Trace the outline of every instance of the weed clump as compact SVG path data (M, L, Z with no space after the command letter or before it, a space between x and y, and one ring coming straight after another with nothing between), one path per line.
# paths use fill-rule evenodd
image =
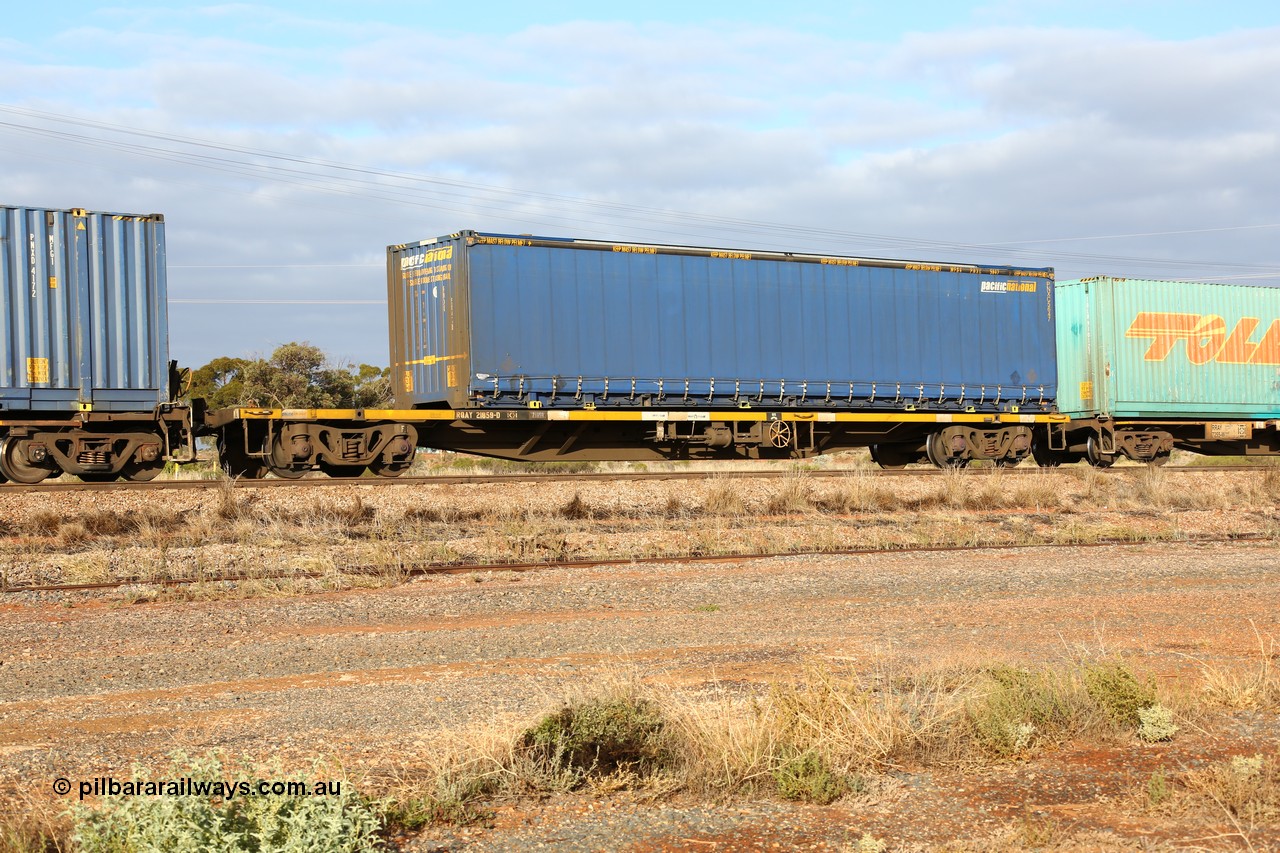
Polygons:
M783 482L782 486L769 498L766 508L766 513L774 515L782 515L809 512L813 507L811 496L811 490L802 476L788 476Z
M1180 728L1173 721L1173 712L1162 704L1138 709L1139 724L1137 734L1141 740L1152 743L1171 740Z
M646 773L662 769L671 759L665 738L666 720L657 705L648 700L631 696L614 696L593 699L565 706L545 716L521 736L520 747L526 756L551 777L559 780L567 787L575 787L589 777L625 772Z
M821 755L814 751L809 751L784 759L773 771L773 779L779 795L785 799L802 801L825 805L861 788L860 781L835 772Z
M706 514L718 516L740 516L746 514L746 506L738 490L731 480L721 480L712 485L703 505L703 510Z
M78 805L71 809L74 826L71 837L83 853L114 853L125 850L305 851L373 851L380 846L381 819L376 808L358 795L347 783L338 782L339 790L326 796L306 796L299 794L270 794L263 796L107 796L98 807ZM216 755L190 759L176 754L166 779L190 779L192 783L211 787L226 780L231 774ZM176 784L153 781L146 771L136 767L133 776L134 784ZM281 777L278 765L260 775Z
M1275 758L1259 755L1249 756L1237 755L1226 761L1201 770L1188 772L1182 780L1192 796L1206 807L1224 810L1234 817L1253 823L1280 819L1280 767Z
M594 510L587 502L582 499L580 493L575 492L572 498L561 508L560 513L564 518L571 520L584 520L593 518L595 514Z
M1153 684L1140 682L1137 678L1121 661L1106 661L1085 666L1083 673L1084 683L1091 699L1116 723L1126 727L1137 727L1141 723L1140 710L1156 706L1158 701Z
M1068 679L1052 671L1031 671L1008 666L999 666L988 670L987 675L991 683L989 689L966 704L966 716L973 736L982 751L997 758L1006 759L1025 754L1044 741L1061 741L1083 727L1086 712L1076 691Z

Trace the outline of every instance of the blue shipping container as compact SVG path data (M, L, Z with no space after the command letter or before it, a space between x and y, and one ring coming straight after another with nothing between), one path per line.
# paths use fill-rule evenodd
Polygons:
M146 411L168 399L168 347L164 228L163 217L0 206L0 297L3 301L0 323L0 409L7 411Z
M1052 269L905 262L877 259L588 241L461 232L447 237L388 247L390 335L398 407L686 407L733 406L979 412L1053 410L1057 390Z

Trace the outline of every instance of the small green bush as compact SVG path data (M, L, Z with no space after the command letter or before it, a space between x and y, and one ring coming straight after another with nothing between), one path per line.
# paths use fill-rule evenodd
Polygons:
M387 824L409 830L415 830L431 824L465 825L487 820L492 813L478 804L479 800L494 793L498 786L492 777L449 775L438 780L434 790L408 798L396 800L388 804L385 810Z
M1146 708L1139 708L1138 713L1140 723L1137 734L1141 740L1152 743L1170 740L1175 736L1179 728L1173 721L1173 714L1170 709L1162 705L1157 704Z
M1139 710L1156 705L1158 701L1153 684L1140 682L1124 663L1117 661L1106 661L1085 666L1084 681L1089 697L1117 723L1129 727L1137 727L1140 723Z
M1058 740L1073 733L1080 723L1081 711L1066 678L1051 671L1030 671L1007 666L997 666L986 672L991 687L979 697L966 704L966 715L972 732L982 751L999 758L1010 758L1027 753L1044 739Z
M344 782L341 794L324 796L274 795L236 795L228 799L204 796L107 796L98 807L78 805L71 810L74 826L72 837L83 853L195 853L214 850L229 853L304 853L311 851L354 853L380 848L381 821L376 809ZM215 754L191 759L175 754L165 780L191 779L199 784L225 781L231 774ZM262 778L284 778L278 765L257 773ZM135 768L132 781L143 782L152 779L146 770Z
M1154 772L1148 780L1147 785L1147 795L1150 805L1155 806L1159 806L1170 798L1170 791L1167 779L1163 772L1158 770Z
M848 777L832 771L821 755L813 751L809 751L784 760L772 773L779 795L786 799L804 801L824 805L831 803L858 787Z
M574 781L580 781L589 776L629 770L643 772L660 769L669 759L664 740L665 720L656 706L647 700L631 697L606 697L568 705L546 716L522 735L521 746L528 756L552 773L565 773Z

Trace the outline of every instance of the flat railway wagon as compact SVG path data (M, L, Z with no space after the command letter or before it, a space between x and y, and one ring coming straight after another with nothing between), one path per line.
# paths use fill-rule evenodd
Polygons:
M1057 391L1051 269L947 263L475 233L470 231L388 248L389 323L396 410L451 411L457 418L421 424L423 444L514 459L599 459L804 457L842 448L870 446L882 464L899 465L927 458L939 464L963 464L974 458L1013 463L1030 453L1033 424L1053 419Z
M519 460L593 460L802 458L840 449L868 446L882 466L898 467L921 460L954 467L980 458L1013 465L1031 453L1034 427L1058 424L1052 269L946 263L506 235L467 232L388 247L388 301L394 403L388 410L321 410L241 409L212 415L233 473L256 477L266 470L294 477L316 466L356 473L369 459L375 473L395 475L413 458L405 449L423 446ZM334 448L346 441L354 450L336 464Z
M178 374L169 360L164 225L162 216L3 206L0 212L0 478L31 484L65 471L86 480L151 479L162 471L166 462L195 460L191 410L178 402Z
M1105 468L1120 457L1161 464L1175 447L1209 455L1275 455L1280 450L1280 287L1095 277L1056 284L1058 366L1061 383L1058 400L1060 410L1072 419L1058 452L1037 445L1036 457L1043 465L1085 460Z

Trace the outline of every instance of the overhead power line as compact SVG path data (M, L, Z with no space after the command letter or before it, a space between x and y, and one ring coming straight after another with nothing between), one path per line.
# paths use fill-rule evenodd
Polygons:
M451 212L492 213L506 220L541 226L599 229L603 223L664 238L724 240L726 234L767 235L770 240L785 238L797 245L818 246L836 243L857 246L857 254L917 252L931 250L970 254L996 254L1027 265L1068 264L1144 268L1152 274L1168 274L1183 270L1212 271L1216 278L1250 278L1280 276L1280 267L1264 264L1117 255L1026 248L1045 244L1273 228L1280 224L1248 225L986 243L971 243L867 233L695 213L493 185L436 176L368 167L256 148L214 142L2 104L0 111L18 120L0 122L3 131L93 148L115 150L130 156L200 168L246 179ZM274 268L312 265L214 265L202 268Z

